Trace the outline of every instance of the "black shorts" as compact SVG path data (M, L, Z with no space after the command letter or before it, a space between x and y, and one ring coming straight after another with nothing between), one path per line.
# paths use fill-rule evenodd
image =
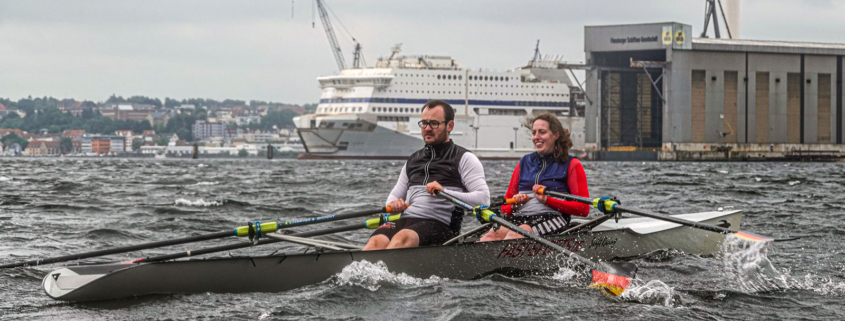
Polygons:
M456 231L448 225L435 220L416 218L401 218L393 222L388 222L378 227L371 237L377 235L383 235L390 239L400 231L404 229L408 229L417 233L419 237L420 246L433 245L441 244L458 235Z
M534 233L541 235L554 234L560 233L566 229L570 222L570 216L557 213L541 213L541 214L521 216L514 216L510 215L504 216L505 220L517 225L528 225L533 229Z

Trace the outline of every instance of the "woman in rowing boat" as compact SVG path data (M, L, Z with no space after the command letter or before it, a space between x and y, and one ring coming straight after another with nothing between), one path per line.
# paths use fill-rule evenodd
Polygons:
M572 143L569 132L553 114L545 112L531 119L532 138L536 151L522 157L514 171L504 198L515 198L516 203L512 205L503 205L501 209L507 220L528 231L542 235L558 233L566 229L571 215L588 216L589 205L577 202L554 199L538 193L539 188L544 187L548 190L585 197L589 197L586 176L581 162L576 158L568 154ZM480 241L491 241L524 237L502 226L499 230L492 229L482 237Z

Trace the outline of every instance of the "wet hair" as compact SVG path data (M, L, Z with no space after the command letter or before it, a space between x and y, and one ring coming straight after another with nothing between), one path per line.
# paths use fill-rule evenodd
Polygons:
M554 145L553 156L556 162L564 163L568 160L569 150L573 145L570 135L570 131L563 127L561 123L556 116L548 112L543 112L530 120L530 124L533 131L533 125L536 120L543 120L548 122L550 131L554 134L558 134L559 137L555 140Z
M422 111L425 111L425 109L432 109L438 107L443 108L445 116L445 122L453 121L455 113L453 107L445 101L436 99L428 102L423 106Z

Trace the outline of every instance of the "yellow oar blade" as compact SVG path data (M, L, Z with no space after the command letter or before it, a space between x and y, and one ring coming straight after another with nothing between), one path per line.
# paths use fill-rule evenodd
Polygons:
M593 278L589 288L596 288L602 290L602 293L609 297L618 297L629 287L637 271L637 266L632 263L617 263L599 262L592 270Z

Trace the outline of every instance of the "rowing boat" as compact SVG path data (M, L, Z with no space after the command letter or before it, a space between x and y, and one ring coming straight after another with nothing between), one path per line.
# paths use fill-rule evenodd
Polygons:
M113 299L155 294L184 293L207 293L281 292L326 281L355 261L383 262L390 271L420 278L435 276L443 278L469 280L496 273L508 275L546 274L559 270L563 259L547 248L527 239L486 242L476 242L469 239L447 245L372 251L323 249L309 253L279 254L257 257L234 257L180 260L145 263L127 263L72 266L58 269L45 276L42 285L47 295L55 300L82 301ZM608 220L589 230L583 229L577 232L548 236L550 241L592 260L610 260L637 257L660 249L673 249L691 254L704 255L717 253L726 235L683 226L678 224L649 218L634 217ZM676 215L674 217L726 227L739 228L742 212L737 210L723 211L716 211Z

